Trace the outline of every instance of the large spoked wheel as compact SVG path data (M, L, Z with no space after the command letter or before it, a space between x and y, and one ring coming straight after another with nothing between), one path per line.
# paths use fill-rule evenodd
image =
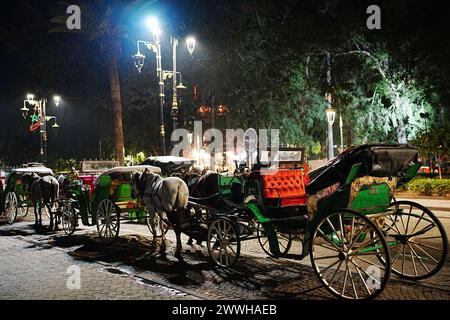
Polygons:
M359 212L347 209L340 209L323 218L313 230L310 245L310 256L314 272L324 287L336 297L344 299L372 299L378 296L383 290L388 280L390 273L390 264L380 263L380 259L390 262L389 249L382 233L374 223Z
M75 209L70 202L65 202L60 209L62 214L62 226L65 233L70 236L74 233L76 228L78 217L77 213Z
M257 229L257 235L258 241L261 247L265 253L271 257L275 257L275 255L274 254L270 252L270 246L269 239L266 234L262 225L258 222ZM277 232L277 236L280 252L282 255L288 253L291 247L292 243L292 238L290 234L286 234Z
M436 216L428 209L419 204L409 201L396 201L391 204L392 214L386 216L384 220L383 230L386 240L390 247L392 259L391 262L391 268L393 273L400 277L412 280L421 280L432 276L438 272L442 267L446 258L448 247L447 236L444 228Z
M162 237L166 235L169 229L169 225L166 224L159 214L155 212L155 213L151 214L147 214L146 222L150 232L151 232L153 238Z
M120 223L120 212L114 203L109 199L105 199L100 202L97 211L97 230L100 237L103 242L108 243L113 243L117 238L119 233Z
M9 224L13 224L17 216L18 207L18 203L16 194L13 192L8 192L5 199L5 213L6 219Z
M19 201L18 207L17 216L22 217L26 217L28 213L29 208L29 204L24 195L22 195L18 197L18 203Z
M216 265L226 268L234 265L239 258L241 245L237 227L234 222L227 218L223 217L212 220L208 230L207 246L209 255Z

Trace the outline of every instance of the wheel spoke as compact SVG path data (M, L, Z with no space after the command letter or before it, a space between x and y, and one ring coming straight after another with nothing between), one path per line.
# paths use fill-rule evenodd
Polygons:
M327 259L338 258L338 256L336 255L332 256L327 256L316 258L314 259L317 260L322 260Z
M409 243L407 243L408 246L411 252L411 256L414 272L414 273L417 278L417 274L418 275L416 266L414 256L415 252L414 251L411 247ZM417 258L420 260L420 257Z
M436 259L426 252L426 251L416 244L412 244L415 246L421 251L426 254L429 258L433 260L434 262L439 263Z
M322 276L323 274L323 273L337 264L343 261L341 260L337 260L337 261L331 264L325 268L321 270L319 270L319 272ZM317 260L316 257L315 260Z
M360 269L365 275L371 278L380 285L381 285L381 282L376 279L371 275L369 274L363 269L353 261L350 259L349 261L356 267Z
M426 244L416 242L412 240L409 240L409 242L415 244L419 246L421 246L437 251L443 251L443 249L438 248L428 245L424 245Z
M344 280L341 293L341 296L344 296L345 291L346 287L348 274L347 269L348 268L345 268L344 275Z
M341 252L341 249L334 243L329 239L327 235L324 234L320 228L317 229L317 230L320 234L323 239L324 239L329 243L335 247L338 251L339 252Z
M339 250L335 250L337 249L332 247L327 246L324 244L316 244L316 245L324 248L330 250L337 252L341 252Z
M329 284L331 287L332 285L333 284L338 271L339 269L340 271L340 268L343 262L343 260L340 260L340 262L332 277L331 281Z
M378 264L374 262L372 262L360 257L358 255L354 256L354 257L370 265L372 265L376 266L381 269L385 269L385 266L381 265L381 266Z
M353 278L351 274L351 271L349 265L347 261L345 261L347 269L348 274L350 278L354 294L355 294L355 298L358 299L358 295L355 285Z
M410 249L413 250L411 251L415 253L419 262L422 266L427 272L427 273L431 272L429 270L423 262L419 255L416 253L414 249L410 246Z

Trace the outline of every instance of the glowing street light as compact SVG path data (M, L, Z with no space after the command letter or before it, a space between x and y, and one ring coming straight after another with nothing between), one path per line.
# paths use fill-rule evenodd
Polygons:
M161 29L159 28L159 24L157 19L155 17L151 17L147 19L147 25L150 29L150 30L155 36L159 36L161 32Z
M39 98L36 100L33 94L27 94L23 106L20 110L24 118L26 119L30 110L29 106L33 106L32 117L31 115L32 123L30 127L29 126L29 131L34 131L39 130L40 134L40 153L43 164L47 162L47 122L53 118L56 122L52 126L52 128L59 128L60 126L56 121L56 117L54 116L48 116L46 113L46 106L48 101L47 96L48 92L39 89L41 93ZM53 101L57 107L61 102L61 97L57 95L53 95Z
M53 99L56 106L58 107L61 101L61 97L57 95L53 96Z
M196 41L194 37L190 36L186 38L186 42L188 49L189 54L192 55L193 51L194 53L195 45Z

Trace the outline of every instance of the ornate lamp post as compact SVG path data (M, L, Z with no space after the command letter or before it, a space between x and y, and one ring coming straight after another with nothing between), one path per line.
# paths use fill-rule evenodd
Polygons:
M159 36L161 31L155 18L150 18L147 22L154 37L154 41L150 42L141 40L137 40L137 53L133 56L137 70L140 72L144 64L145 57L140 50L140 44L144 44L147 48L156 54L156 68L159 81L160 114L160 124L161 148L164 155L166 154L165 137L164 114L163 105L164 107L164 80L168 78L172 78L172 87L173 93L171 114L173 123L173 130L175 130L177 126L178 114L178 106L177 89L187 89L181 82L181 74L177 72L176 55L176 49L178 45L178 38L173 37L171 38L172 50L173 70L162 70L161 53L161 45ZM194 51L195 43L195 38L189 37L186 41L190 55ZM180 74L180 83L177 85L177 75Z
M52 126L52 128L58 128L60 127L56 120L56 116L48 116L46 112L46 107L48 100L46 96L41 92L41 98L36 100L33 94L27 94L27 97L24 101L24 105L20 110L25 119L27 117L30 110L28 106L33 106L33 113L31 116L32 125L29 127L29 131L35 131L39 129L40 133L40 151L41 161L46 164L47 160L47 122L54 118L55 122ZM61 102L61 97L55 94L53 97L54 104L58 107Z
M159 35L160 35L161 31L159 28L157 20L151 17L147 22L150 29L153 34L154 38L154 42L151 42L140 40L137 41L137 53L133 56L135 61L135 65L139 73L140 73L145 61L145 55L142 54L140 50L140 44L144 45L150 50L154 52L156 56L156 66L157 76L159 80L159 93L160 115L160 144L163 155L166 155L165 137L164 118L164 113L163 109L164 103L164 85L161 58L161 47Z
M328 150L327 157L328 155L328 160L334 157L334 152L333 145L334 147L333 136L333 127L332 127L335 120L336 110L332 108L332 98L331 93L327 92L325 95L326 100L328 106L325 112L326 112L327 119L328 125Z

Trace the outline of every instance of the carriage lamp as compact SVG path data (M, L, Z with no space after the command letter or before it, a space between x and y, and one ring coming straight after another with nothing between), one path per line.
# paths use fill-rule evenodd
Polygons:
M328 122L331 125L333 125L334 121L335 121L336 109L332 108L327 108L326 110L326 114Z
M135 65L139 73L141 73L142 68L144 64L145 56L146 55L144 55L138 51L133 57L134 59Z
M193 51L194 53L195 45L196 41L194 37L190 36L191 37L186 38L186 42L188 49L189 54L192 55Z
M61 101L61 97L57 95L54 95L53 98L55 105L58 107Z

